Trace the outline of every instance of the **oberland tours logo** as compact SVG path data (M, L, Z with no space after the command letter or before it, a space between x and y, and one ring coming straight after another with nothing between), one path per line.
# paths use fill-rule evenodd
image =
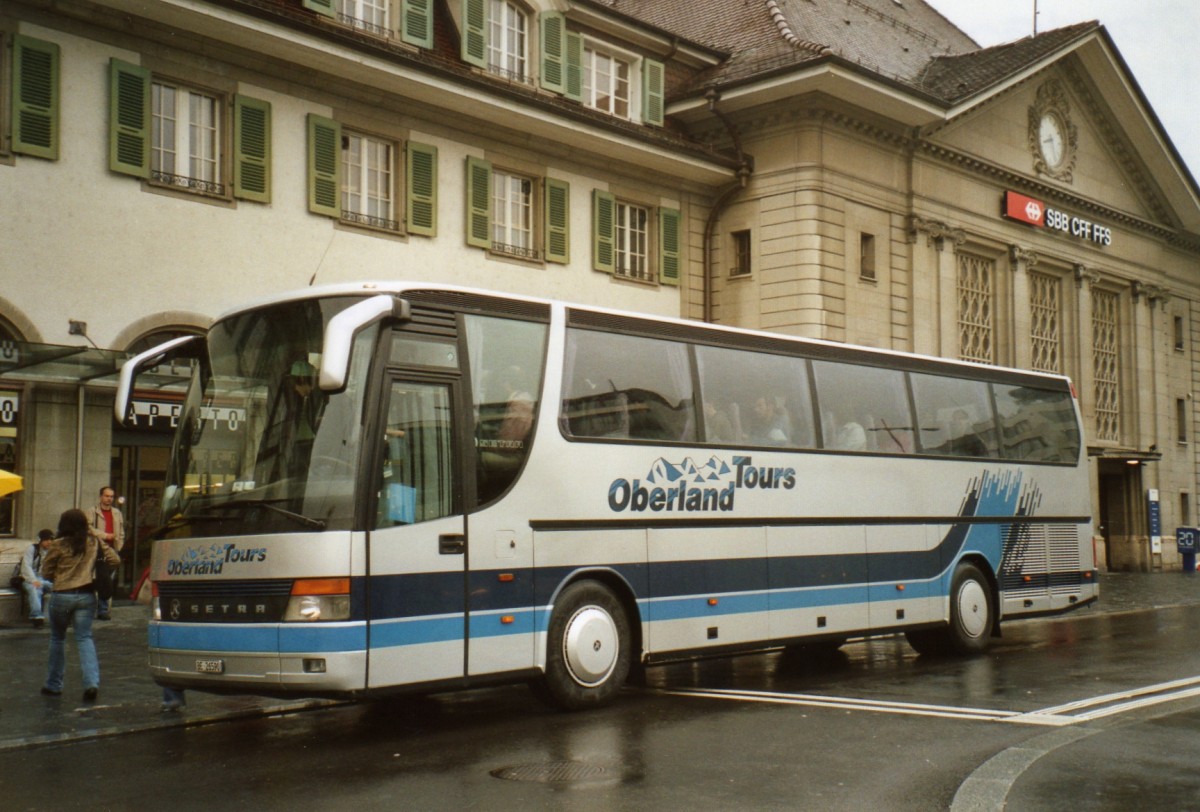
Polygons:
M728 512L733 510L736 492L743 489L774 490L795 488L796 474L794 468L756 467L749 456L734 456L731 464L713 455L707 462L697 463L689 457L677 464L660 457L652 466L645 479L615 479L610 486L608 501L613 512Z
M266 548L239 548L233 542L198 548L188 548L180 558L169 559L167 563L167 571L169 575L220 575L225 564L244 563L258 563L266 560L267 552Z

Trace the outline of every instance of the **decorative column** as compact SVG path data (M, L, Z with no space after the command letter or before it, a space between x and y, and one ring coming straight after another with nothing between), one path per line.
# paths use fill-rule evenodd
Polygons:
M916 353L957 359L959 353L957 322L956 247L963 244L967 238L964 231L941 222L929 220L913 215L910 221L909 236L913 246L913 346Z
M1090 446L1097 442L1095 431L1095 374L1093 308L1092 289L1099 280L1099 275L1082 264L1075 264L1074 269L1074 277L1077 290L1078 308L1077 345L1078 349L1076 387L1080 400L1085 440Z
M1013 272L1012 289L1012 317L1011 321L1012 351L1011 361L1014 366L1023 369L1031 369L1033 364L1032 341L1032 320L1030 298L1030 283L1028 271L1038 264L1039 258L1036 252L1014 244L1009 247L1010 266Z

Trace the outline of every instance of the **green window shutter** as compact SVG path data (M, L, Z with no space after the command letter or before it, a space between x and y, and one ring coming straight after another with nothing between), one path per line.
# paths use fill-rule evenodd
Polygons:
M644 58L642 66L642 115L643 123L661 126L664 122L665 77L663 63Z
M570 263L569 251L569 184L564 181L545 178L545 261L563 264Z
M409 142L407 146L406 161L407 191L407 229L409 233L436 237L437 216L437 164L438 152L436 147Z
M336 218L340 216L341 128L338 122L313 114L308 114L308 137L307 142L308 208L311 212Z
M466 206L467 210L466 241L469 246L491 248L491 190L492 168L489 162L473 157L467 157Z
M110 121L109 168L113 171L146 179L150 178L151 80L151 71L113 58L110 62Z
M433 0L403 0L401 14L401 36L403 42L429 49L433 48Z
M679 210L668 208L659 208L659 278L661 283L665 285L678 285L680 278L680 233L681 215Z
M611 273L615 272L615 216L616 200L612 194L599 190L593 190L593 266L595 270Z
M540 17L541 75L541 84L545 89L559 93L566 93L566 65L565 18L560 12L544 12Z
M233 181L235 197L258 202L269 203L271 198L271 107L270 103L237 94L234 99L234 156Z
M566 36L566 76L565 95L569 98L581 102L583 95L583 54L584 50L582 34L574 32L568 32Z
M487 9L486 0L462 0L463 8L462 18L463 22L463 29L461 33L461 58L467 63L483 68L487 68Z
M55 160L59 158L59 104L60 50L57 44L18 35L13 39L12 108L12 150L17 153Z
M335 0L303 0L303 7L316 12L326 17L336 18Z

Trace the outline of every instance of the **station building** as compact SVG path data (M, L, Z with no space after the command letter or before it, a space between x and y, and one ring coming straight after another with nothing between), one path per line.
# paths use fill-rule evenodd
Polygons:
M116 486L139 539L154 526L172 427L169 403L140 400L136 422L119 426L111 416L116 369L130 353L176 335L199 332L231 305L305 285L379 278L445 282L1070 375L1083 411L1101 566L1143 570L1179 568L1173 528L1196 522L1197 432L1193 394L1200 373L1200 191L1103 26L1090 21L985 49L921 0L5 0L0 6L0 217L9 226L0 233L0 466L24 476L27 490L0 500L0 541L29 539L68 506L89 505L101 484ZM143 545L133 544L126 577L149 562Z

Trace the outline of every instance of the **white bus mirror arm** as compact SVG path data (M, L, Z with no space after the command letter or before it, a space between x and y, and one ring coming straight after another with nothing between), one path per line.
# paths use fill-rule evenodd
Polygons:
M320 389L327 392L338 391L345 386L353 341L358 332L376 321L386 318L393 318L400 321L408 321L411 311L408 301L386 294L381 294L353 305L330 319L325 335L318 384Z
M175 338L154 347L126 360L120 368L117 391L114 403L114 415L119 425L125 425L130 400L132 396L133 380L140 369L158 364L166 354L176 348L199 338L199 336L189 335Z

